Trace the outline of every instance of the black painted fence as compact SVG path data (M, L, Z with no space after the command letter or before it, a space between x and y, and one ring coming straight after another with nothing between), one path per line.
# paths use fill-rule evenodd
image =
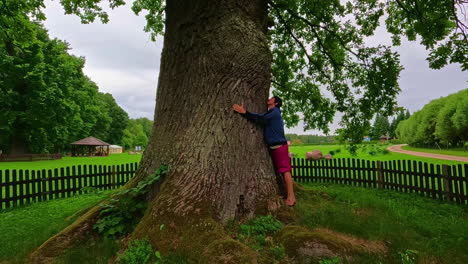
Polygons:
M404 160L384 161L372 161L356 159L345 159L319 160L315 161L296 158L292 158L292 164L293 168L292 175L295 181L304 183L309 182L336 183L364 187L388 189L406 193L415 193L436 199L456 202L462 204L468 204L468 163L456 165L438 165L417 161Z
M123 185L133 177L138 166L138 162L126 164L109 166L97 165L82 165L50 170L0 170L0 209L21 206L28 203L45 201L60 198L70 197L72 195L85 193L93 189L102 190L108 190L117 188Z

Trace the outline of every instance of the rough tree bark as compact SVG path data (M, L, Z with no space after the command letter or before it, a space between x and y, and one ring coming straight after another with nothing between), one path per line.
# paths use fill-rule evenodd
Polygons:
M169 172L152 197L149 208L132 235L133 238L148 237L154 246L163 252L178 248L196 255L217 251L216 246L207 251L212 240L227 241L221 223L233 218L244 219L259 213L274 211L280 204L277 197L278 189L271 160L263 140L262 130L232 111L232 103L245 103L247 109L254 111L265 111L270 85L271 54L268 46L267 25L267 0L202 0L196 1L168 0L166 8L166 24L157 94L153 132L149 145L144 154L137 176L130 182L130 186L152 173L161 165L169 165ZM237 244L233 248L242 249L242 245ZM77 228L68 230L84 230ZM36 257L42 253L36 252Z
M273 168L263 140L262 131L231 110L232 103L244 102L250 110L265 111L270 84L270 73L271 57L267 41L267 0L248 1L232 0L228 1L210 0L201 1L167 1L166 12L167 16L164 46L162 54L153 132L149 145L144 155L138 177L143 177L153 172L162 164L170 165L170 172L159 196L166 205L177 213L183 213L195 203L202 202L206 206L211 206L219 219L226 219L253 213L261 200L275 192ZM243 200L242 212L237 211L240 200Z

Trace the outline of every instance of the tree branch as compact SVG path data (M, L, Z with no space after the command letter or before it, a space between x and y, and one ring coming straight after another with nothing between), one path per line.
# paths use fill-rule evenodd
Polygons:
M309 63L315 66L315 68L321 72L321 74L325 76L330 82L332 81L330 76L322 70L310 56L307 51L306 47L304 45L295 35L289 25L281 15L280 11L276 5L272 4L272 6L275 10L280 20L285 27L289 34L302 49L304 53L308 59Z
M456 0L452 0L453 5L452 8L453 15L457 24L457 28L461 31L465 40L468 38L466 33L465 30L466 28L468 31L468 26L464 24L464 23L459 20L455 6L456 4L460 5L459 4L463 3L463 1L459 1L461 2L459 3L458 4ZM466 19L466 15L464 14L465 15L465 19ZM461 11L462 13L464 12L462 11Z

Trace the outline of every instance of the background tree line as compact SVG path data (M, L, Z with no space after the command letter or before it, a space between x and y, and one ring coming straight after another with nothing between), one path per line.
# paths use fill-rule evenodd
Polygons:
M397 138L396 132L396 128L397 128L400 122L409 118L410 114L409 110L399 109L396 114L396 115L392 117L392 121L390 123L388 117L380 114L377 114L373 124L369 131L369 135L372 140L379 140L383 136L388 136L389 139Z
M416 112L407 120L400 123L396 130L397 136L404 142L416 146L434 146L439 143L448 146L457 146L468 140L468 88L454 94L434 100L424 106L421 110Z
M285 135L288 141L291 141L292 144L332 144L336 143L335 136L330 136L310 135L303 135L291 134L287 134Z
M5 17L1 17L3 26L0 32L0 148L4 153L46 153L66 151L70 143L88 136L93 136L111 144L122 144L128 147L132 147L136 144L146 146L152 123L148 119L134 120L129 120L128 114L118 105L111 94L98 92L98 86L83 73L85 58L68 54L70 48L67 42L50 38L47 31L43 26L24 17L10 22Z

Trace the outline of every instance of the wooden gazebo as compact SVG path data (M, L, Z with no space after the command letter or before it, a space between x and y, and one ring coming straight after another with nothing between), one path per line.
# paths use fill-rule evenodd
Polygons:
M110 144L107 143L94 137L90 136L90 137L85 138L75 142L71 143L71 154L73 157L80 156L108 156L109 154L109 148Z

